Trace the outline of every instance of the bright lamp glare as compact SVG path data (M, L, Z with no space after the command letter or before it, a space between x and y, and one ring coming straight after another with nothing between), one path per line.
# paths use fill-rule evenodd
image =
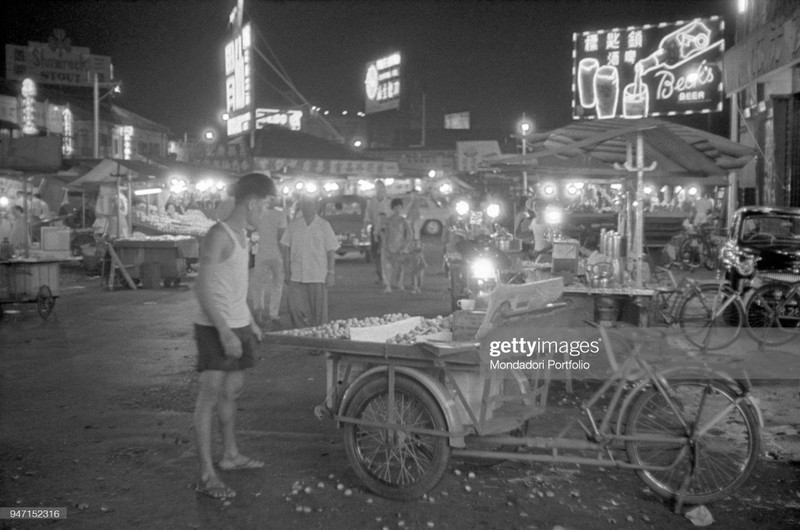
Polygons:
M560 224L562 220L562 210L555 208L547 208L544 213L544 217L545 223L550 224Z
M286 186L283 186L282 191L284 195L288 195L291 193L291 189L288 185L284 185Z
M9 204L9 200L8 197L3 196L1 197L0 198L0 207L6 208Z
M493 203L488 205L486 210L487 216L493 219L499 217L500 213L500 208L499 204Z
M470 210L469 205L466 201L460 201L456 203L455 208L456 212L459 216L463 216L467 214Z
M434 178L436 175L436 171L434 170L430 170L428 171L428 175L430 178Z
M444 195L448 195L452 193L453 189L452 185L448 183L443 183L439 188L439 192L443 194ZM416 189L418 189L418 191L421 190L421 187Z
M339 190L339 184L335 182L327 182L323 185L323 189L327 192L331 192Z
M474 279L483 280L488 280L496 278L496 268L493 262L487 258L477 258L472 265L472 275Z
M305 191L308 193L312 194L317 192L318 191L318 187L315 183L311 182L305 184Z
M646 186L643 188L643 192L646 194L652 194L653 190L654 189L650 186Z
M576 196L579 192L577 187L573 184L569 184L566 188L566 191L569 196Z
M369 191L374 189L376 185L372 182L365 180L360 180L358 183L358 188L363 191Z
M304 187L304 183L302 182L297 182L295 185L295 189L298 190L302 190Z
M698 193L698 189L695 187L693 186L688 189L688 194L694 196L692 195L696 195Z
M545 196L551 197L555 195L556 191L556 189L555 185L551 184L545 184L543 188L543 192Z
M395 179L393 178L386 178L385 180L384 178L384 184L387 186L391 186L393 183L394 185Z
M162 192L162 188L145 188L147 189L142 189L134 190L134 195L139 196L143 196L157 194Z

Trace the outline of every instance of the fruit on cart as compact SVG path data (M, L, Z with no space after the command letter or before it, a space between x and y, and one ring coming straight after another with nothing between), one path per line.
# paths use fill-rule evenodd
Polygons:
M406 344L413 344L417 342L420 337L422 337L450 330L452 326L452 316L446 317L438 316L431 319L425 319L412 330L406 333L400 333L386 340L387 343Z
M349 329L352 327L367 327L383 325L400 321L411 317L410 315L401 313L394 313L392 314L386 314L380 317L366 317L362 319L355 318L335 320L322 325L309 328L294 329L281 332L283 334L301 337L306 337L336 339L350 339Z

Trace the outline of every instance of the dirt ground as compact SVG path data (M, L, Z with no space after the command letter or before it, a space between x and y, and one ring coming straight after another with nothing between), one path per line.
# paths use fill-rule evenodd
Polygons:
M238 428L241 451L268 461L265 470L222 473L223 478L239 495L224 503L194 493L197 476L192 415L197 386L191 323L196 308L191 279L176 288L106 291L79 270L63 270L61 295L50 318L44 321L28 308L0 321L0 413L0 507L40 506L67 507L66 521L2 521L2 528L196 528L337 529L502 528L539 529L694 528L693 523L656 497L633 472L620 469L504 462L489 468L453 460L440 484L421 500L395 503L372 494L361 486L346 460L341 434L330 421L314 419L313 408L324 400L325 359L291 347L262 347L239 404ZM708 506L718 528L788 528L800 526L800 398L797 381L761 382L756 389L766 419L761 459L752 477L733 496ZM399 311L428 316L449 313L446 283L433 254L425 292L416 297L402 293L380 295L371 265L345 259L337 266L341 280L331 293L331 318L361 317ZM535 421L558 422L583 396L580 382L571 396L555 383L548 415Z

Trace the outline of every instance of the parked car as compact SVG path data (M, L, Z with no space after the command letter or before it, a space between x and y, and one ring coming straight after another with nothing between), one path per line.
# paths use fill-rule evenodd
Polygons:
M366 198L354 195L325 197L320 200L318 211L318 215L328 221L331 225L341 246L337 254L342 256L352 252L360 252L367 262L371 261L369 232L363 229L363 223L367 202Z
M443 202L430 196L421 195L416 196L420 213L420 229L421 235L427 235L436 236L441 235L443 231L451 212L449 207ZM398 197L403 199L404 205L404 209L407 211L413 197L410 193Z
M778 207L744 207L736 211L729 237L722 249L722 256L735 264L728 273L728 279L733 287L738 289L741 281L750 280L757 276L767 279L778 279L790 282L800 281L800 208Z

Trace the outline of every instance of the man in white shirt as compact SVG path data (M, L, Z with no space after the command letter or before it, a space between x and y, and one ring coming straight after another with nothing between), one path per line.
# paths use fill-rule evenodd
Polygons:
M335 252L340 246L331 225L316 214L318 200L315 196L305 195L300 198L300 215L290 222L281 239L281 243L284 262L284 274L287 287L287 304L293 327L298 328L310 327L322 324L328 321L328 311L327 288L334 286Z

